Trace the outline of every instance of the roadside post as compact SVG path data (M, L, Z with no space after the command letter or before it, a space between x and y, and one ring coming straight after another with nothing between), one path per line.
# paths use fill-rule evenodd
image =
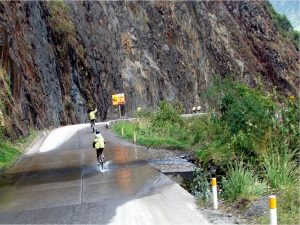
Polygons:
M269 196L269 201L270 217L270 225L277 225L277 206L276 195L273 195Z
M124 136L124 128L122 126L121 131L122 136Z
M136 132L134 132L134 143L136 143Z
M212 178L211 183L212 187L213 201L213 205L214 209L218 209L218 205L217 194L217 183L216 178Z
M118 105L119 111L119 117L121 120L121 105Z
M112 100L113 106L118 106L119 112L119 117L121 120L122 115L121 114L121 105L125 105L125 98L124 93L119 93L121 94L116 94L112 95Z

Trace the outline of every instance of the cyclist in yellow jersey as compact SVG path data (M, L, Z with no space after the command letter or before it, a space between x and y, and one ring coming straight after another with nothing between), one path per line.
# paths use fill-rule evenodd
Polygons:
M94 133L95 122L96 116L97 108L94 110L90 110L88 111L88 115L91 125L92 129L93 127L93 131Z
M104 162L104 155L103 151L105 146L105 142L103 136L101 135L99 130L96 130L96 134L94 139L93 146L96 150L97 158L98 163L100 163L100 161ZM101 156L101 160L100 158Z

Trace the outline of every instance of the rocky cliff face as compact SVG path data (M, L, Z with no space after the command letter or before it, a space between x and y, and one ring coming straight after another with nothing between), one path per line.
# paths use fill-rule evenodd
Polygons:
M229 2L60 2L0 2L0 109L4 115L7 134L26 134L29 126L41 128L88 121L86 115L87 108L97 104L101 120L117 117L117 109L112 107L111 94L124 92L126 97L126 114L130 116L139 104L145 108L153 108L163 99L182 102L186 110L197 104L206 105L205 100L202 96L214 76L230 76L254 86L261 81L270 89L275 85L284 93L297 93L299 84L298 68L299 52L276 31L268 14L264 2Z

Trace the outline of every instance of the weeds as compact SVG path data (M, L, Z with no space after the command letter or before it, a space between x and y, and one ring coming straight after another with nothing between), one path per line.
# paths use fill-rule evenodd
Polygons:
M49 1L48 3L51 13L52 17L51 15L50 19L54 24L54 30L59 33L64 33L68 35L70 35L74 34L75 30L75 28L73 24L68 15L69 8L65 3L64 1Z
M54 32L58 38L57 40L61 40L59 41L59 45L57 42L57 49L59 57L63 58L66 54L67 52L66 43L72 46L76 49L76 51L81 57L84 56L84 50L82 46L78 45L78 42L76 38L76 30L72 20L69 14L69 9L70 11L69 5L64 2L59 0L60 1L48 1L48 5L50 10L50 13L49 20L52 25Z
M299 196L292 187L298 187L299 166L300 130L299 122L300 116L299 101L291 95L286 99L275 92L271 95L265 95L260 88L250 88L243 84L229 80L217 81L207 93L208 101L213 108L207 116L184 119L179 116L179 111L169 103L163 101L155 112L145 113L141 112L139 121L130 125L123 123L125 137L132 138L134 129L137 133L137 143L147 146L185 149L193 149L204 171L195 172L195 179L193 183L193 193L199 196L201 202L205 202L208 197L207 184L208 177L206 171L211 165L216 166L219 172L226 173L220 185L223 191L222 197L228 202L244 200L248 202L268 193L277 193L280 210L279 219L283 223L289 223L298 218L297 211L300 206L298 197L293 198L290 192L294 193L294 196ZM120 129L118 123L114 129ZM240 163L232 165L232 161Z
M0 142L0 171L9 166L20 156L21 152L17 149L11 146L10 144L6 143Z
M113 126L113 130L120 135L122 127L124 132L124 138L133 140L133 133L136 132L137 134L137 143L149 147L156 147L172 149L187 149L190 145L189 138L189 134L187 130L183 125L184 123L178 112L183 108L177 103L177 107L173 107L170 103L163 101L155 112L142 111L138 113L140 119L136 122L130 123L126 122L122 122L118 123Z
M157 132L153 132L147 129L143 129L143 125L141 125L141 122L137 123L138 122L130 123L125 122L121 122L114 125L113 129L117 134L121 135L122 133L122 127L123 129L123 136L124 138L129 140L133 140L134 131L135 132L137 132L137 143L148 147L157 147L171 149L183 149L187 148L188 144L185 142L181 142L169 137L161 136Z
M295 186L286 189L280 194L279 195L277 209L278 207L278 223L281 224L295 224L296 221L300 221L299 209L300 201L300 196L299 187Z
M242 163L229 166L226 176L227 177L222 180L224 192L223 194L226 199L231 202L243 199L250 200L259 197L266 192L267 186L265 182L259 180L254 171L248 168L247 170Z
M21 137L16 141L14 143L7 141L4 140L2 135L1 128L0 130L0 171L1 171L7 168L13 164L23 152L19 149L25 149L34 139L37 135L36 131L32 129L30 129L30 134L27 138Z
M284 152L286 153L279 154L273 153L265 158L263 166L264 166L264 168L266 179L271 187L277 189L286 189L297 186L298 179L299 173L299 169L297 164L294 160L295 156L295 153L294 153Z

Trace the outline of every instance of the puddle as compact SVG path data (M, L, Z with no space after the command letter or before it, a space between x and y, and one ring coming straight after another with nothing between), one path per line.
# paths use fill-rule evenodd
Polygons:
M112 161L108 161L103 164L103 169L99 163L97 166L98 168L97 169L101 172L103 173L109 171L109 165L110 165Z

